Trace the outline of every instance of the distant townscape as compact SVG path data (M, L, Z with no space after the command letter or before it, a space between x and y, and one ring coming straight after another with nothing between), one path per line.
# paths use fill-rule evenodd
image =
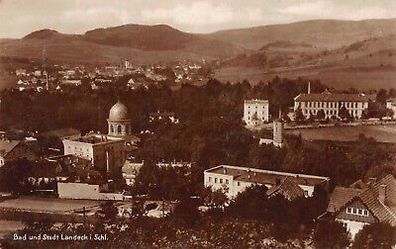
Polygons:
M33 32L19 41L0 41L2 80L12 83L0 90L0 226L1 246L20 249L22 240L35 249L48 242L51 248L63 248L66 239L70 248L394 248L396 240L396 91L389 85L362 87L354 83L347 87L337 87L312 74L302 74L295 68L325 66L332 70L331 63L342 60L349 70L355 70L370 44L389 36L394 39L396 32L351 45L353 37L348 37L344 43L316 55L320 42L312 38L310 46L299 34L299 44L271 41L257 50L257 41L242 49L224 40L239 34L238 44L246 42L243 30L201 36L181 32L164 25L145 27L126 25L119 27L89 31L83 35L68 35L49 30ZM219 78L226 68L239 69L242 76L261 58L261 65L268 74L259 81ZM63 44L66 39L74 46L69 55L76 56L74 43L86 46L86 61L76 57L65 60L54 55L54 43ZM374 53L366 58L371 63L374 56L382 70L393 71L394 43L392 49ZM152 56L156 49L166 58L155 62L132 58L131 51L118 48L120 44ZM124 32L131 35L142 34L140 29L150 30L147 40L105 39L109 34ZM159 29L170 32L178 42L149 43ZM34 51L26 52L26 57L19 56L20 49L30 45L40 47L41 59ZM102 49L122 49L95 57L93 44ZM297 77L283 74L290 69L295 69ZM179 57L169 51L177 50L187 54ZM372 22L381 30L389 24ZM289 50L305 48L304 55ZM386 64L380 62L386 52ZM204 47L210 55L201 54ZM227 48L233 50L232 56L226 52Z

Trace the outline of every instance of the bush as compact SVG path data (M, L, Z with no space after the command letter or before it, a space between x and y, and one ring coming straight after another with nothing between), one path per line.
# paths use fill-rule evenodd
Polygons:
M319 221L316 225L314 230L313 239L314 245L318 248L346 248L350 243L350 235L342 225L342 224L337 222Z
M356 236L353 245L352 249L365 249L365 248L369 249L373 248L390 249L396 244L396 229L390 225L385 223L373 223L375 224L366 225Z

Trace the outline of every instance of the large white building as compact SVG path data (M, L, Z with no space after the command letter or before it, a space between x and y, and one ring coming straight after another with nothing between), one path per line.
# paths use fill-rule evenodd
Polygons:
M244 111L243 120L246 124L248 127L252 127L257 126L269 121L269 101L267 100L254 99L252 100L245 100L244 103Z
M333 118L331 117L339 118L339 110L343 107L345 107L349 113L352 118L360 119L365 111L368 107L370 101L375 99L372 95L358 94L354 94L332 93L326 91L322 93L302 93L294 98L294 111L301 109L303 115L307 118L317 115L319 111L323 110L326 118Z
M265 185L270 191L272 187L276 187L282 183L287 178L289 183L290 181L301 188L305 196L309 197L313 196L315 186L322 186L327 190L330 179L328 177L280 172L251 168L225 165L221 165L204 171L204 187L211 187L213 191L221 189L226 191L226 194L229 199L233 199L247 188L256 185Z
M108 135L91 133L84 136L66 139L63 140L64 150L65 155L69 154L78 156L82 158L90 160L96 170L109 177L114 173L121 170L126 158L126 154L130 151L136 138L135 136L131 134L131 123L128 114L128 110L126 106L119 101L109 110L109 118L107 119L108 125Z

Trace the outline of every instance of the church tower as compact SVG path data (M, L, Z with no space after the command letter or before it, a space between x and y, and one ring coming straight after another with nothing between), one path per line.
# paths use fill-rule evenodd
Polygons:
M119 100L115 105L113 105L109 112L109 118L107 119L108 125L108 135L111 136L120 137L124 137L131 134L131 122L128 116L128 110L126 106L122 103Z

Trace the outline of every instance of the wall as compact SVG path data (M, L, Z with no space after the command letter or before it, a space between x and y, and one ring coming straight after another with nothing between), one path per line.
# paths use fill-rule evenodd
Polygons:
M58 183L58 192L59 198L64 199L76 199L99 200L124 200L123 195L118 193L103 193L99 192L99 185L91 185L84 183Z
M359 222L353 221L340 219L336 219L336 221L340 222L346 226L347 231L351 234L352 238L353 239L356 235L364 226L368 224L369 223Z
M269 102L264 100L251 100L249 101L245 101L244 104L244 112L243 119L248 126L260 125L261 124L269 121ZM254 113L257 113L257 120L255 121L252 119L254 115Z

